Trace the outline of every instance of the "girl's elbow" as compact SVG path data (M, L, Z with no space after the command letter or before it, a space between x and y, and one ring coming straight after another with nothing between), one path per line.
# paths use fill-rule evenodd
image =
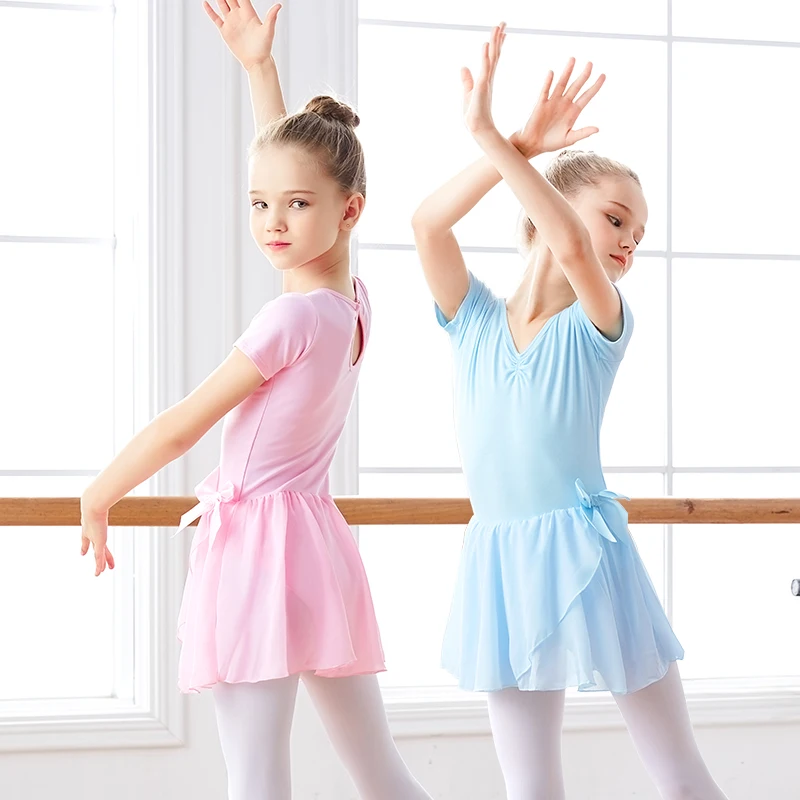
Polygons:
M555 247L554 254L559 262L562 266L583 264L595 258L593 245L589 236L577 233L561 244L556 253Z
M173 431L163 440L165 451L173 458L179 457L191 449L201 437L193 436L189 431Z
M158 424L157 436L163 448L171 453L182 454L191 448L201 437L192 427L187 420L176 414L169 414L174 409L168 409L156 418L153 422Z
M450 231L450 227L438 220L426 210L421 207L412 217L412 229L416 240L425 240L438 237Z
M411 222L412 229L416 232L422 232L425 228L425 227L429 222L428 216L425 211L424 205L420 205L412 215Z

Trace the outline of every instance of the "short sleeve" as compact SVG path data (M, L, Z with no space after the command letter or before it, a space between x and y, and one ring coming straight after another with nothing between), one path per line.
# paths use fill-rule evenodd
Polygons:
M452 320L448 321L439 307L435 305L436 318L440 325L453 337L461 341L466 331L484 316L487 310L491 308L496 299L489 288L469 271L469 287L467 293Z
M287 293L266 304L254 317L246 330L233 345L248 357L267 381L281 370L293 364L304 355L312 345L317 330L318 320L317 312L311 300L303 294Z
M621 302L623 321L623 329L621 335L615 340L610 340L601 332L597 328L587 316L579 301L574 304L575 316L585 335L592 343L597 354L602 359L613 362L622 361L633 331L633 316L631 310L624 297L615 286Z

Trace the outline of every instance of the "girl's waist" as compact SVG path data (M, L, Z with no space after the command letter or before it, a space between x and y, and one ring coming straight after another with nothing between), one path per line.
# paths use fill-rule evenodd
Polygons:
M533 520L553 512L579 508L586 502L585 498L613 495L607 488L601 475L593 479L579 474L568 479L539 481L533 485L522 482L510 482L499 480L467 480L470 499L475 517L485 522L496 522Z
M554 525L556 530L566 518L588 525L609 541L616 542L620 536L625 540L629 539L627 528L627 511L618 501L630 499L604 487L589 489L579 477L573 484L573 492L571 500L559 505L534 513L529 510L497 509L485 509L473 503L474 514L468 529L478 534L481 530L493 534L516 530L540 531Z

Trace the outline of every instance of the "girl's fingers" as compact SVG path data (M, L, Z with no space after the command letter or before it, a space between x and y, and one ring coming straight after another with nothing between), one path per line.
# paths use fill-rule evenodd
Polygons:
M263 24L267 27L269 34L274 36L278 14L282 6L279 4L275 4L265 13ZM253 13L258 17L254 10Z
M585 127L581 129L570 131L567 135L565 143L565 146L570 146L581 140L599 132L598 127Z
M481 77L484 79L488 79L491 70L489 50L490 52L490 46L488 42L483 44L481 64Z
M592 86L588 89L575 100L575 105L582 109L588 104L591 99L595 96L602 86L606 78L605 74L601 74Z
M81 546L81 556L85 556L88 551L90 543L89 539L82 535Z
M230 8L226 0L217 0L217 4L221 15L224 19L230 12Z
M504 22L494 28L492 33L489 54L491 65L491 70L493 74L500 56L503 42L505 39L505 24Z
M582 72L568 88L564 96L572 101L589 78L593 67L592 63L588 62L586 66Z
M239 5L238 0L228 0L229 9L230 8L238 8Z
M482 68L482 77L486 82L492 83L498 56L495 37L493 36L485 46Z
M550 91L554 77L554 72L551 70L548 72L542 87L538 100L538 102L546 101L549 97Z
M554 96L563 96L567 84L575 64L575 58L571 56L554 89Z
M505 22L503 25L498 35L497 41L496 52L494 62L494 67L496 68L498 62L502 51L502 48L506 38L505 29Z
M499 55L499 52L502 46L502 42L505 36L505 23L502 23L494 28L492 38L494 47L495 55Z
M109 569L115 569L115 561L113 555L110 550L106 547L105 556L106 554L106 559Z
M206 0L203 1L203 6L207 14L219 29L223 26L223 21L221 17L217 14Z
M490 47L489 52L488 76L490 81L492 81L495 73L499 57L498 41L496 38Z
M95 551L96 571L95 575L99 576L105 568L105 548L96 548Z
M465 93L471 92L474 87L474 81L470 70L466 67L461 67L461 78Z

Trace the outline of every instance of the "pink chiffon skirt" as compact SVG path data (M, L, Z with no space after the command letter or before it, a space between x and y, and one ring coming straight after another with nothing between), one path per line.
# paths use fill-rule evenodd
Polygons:
M301 492L283 491L236 501L219 493L205 504L191 547L189 569L178 621L178 638L182 644L179 665L179 690L193 693L219 682L258 682L310 671L324 677L340 677L384 671L384 656L366 575L354 537L331 497Z

